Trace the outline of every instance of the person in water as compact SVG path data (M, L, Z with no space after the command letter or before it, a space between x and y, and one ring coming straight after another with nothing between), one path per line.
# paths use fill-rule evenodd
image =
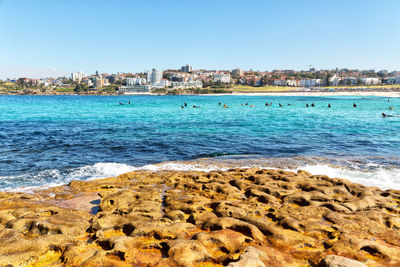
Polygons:
M328 108L331 108L331 106L329 102L328 104Z
M227 108L229 107L225 104L227 103L224 103L223 108Z
M250 107L254 107L253 103L252 105L251 103Z
M382 113L382 116L385 117L400 117L400 115L388 115L384 113Z
M193 105L193 108L200 108L200 106Z
M187 103L185 102L184 101L184 106L187 107Z
M283 107L284 106L279 103L279 107Z
M182 110L184 107L182 104L181 106Z
M315 104L313 103L312 102L311 107L315 107Z
M220 101L218 105L221 105L221 103Z
M267 103L266 101L265 106L269 106L268 101Z
M353 108L356 108L357 107L356 103L353 103Z
M306 103L306 107L309 107L308 103Z

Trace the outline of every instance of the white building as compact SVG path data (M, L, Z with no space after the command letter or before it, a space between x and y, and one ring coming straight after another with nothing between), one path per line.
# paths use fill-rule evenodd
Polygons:
M364 77L360 79L361 83L365 85L375 85L380 83L380 80L377 78L364 78Z
M126 78L126 82L127 86L139 85L143 85L147 83L147 82L146 78Z
M84 73L80 71L79 72L73 73L71 73L71 80L74 81L80 81L87 76Z
M215 73L214 76L214 82L226 83L230 83L231 81L231 75L229 74L219 73Z
M302 79L304 80L300 80L300 86L305 87L311 87L320 86L321 84L321 79Z
M152 70L147 71L147 81L151 84L155 83L159 83L162 79L162 76L163 72L156 69L152 69Z
M335 75L329 78L329 85L334 86L338 86L340 81L340 77L339 77L336 75Z

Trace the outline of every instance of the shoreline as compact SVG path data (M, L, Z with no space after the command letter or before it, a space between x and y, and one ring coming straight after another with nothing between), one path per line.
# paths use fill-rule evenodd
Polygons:
M115 265L122 266L134 264L141 266L226 266L237 267L252 264L259 266L326 266L327 261L346 262L351 266L398 266L400 259L400 190L385 190L353 183L347 180L320 175L313 175L305 171L290 172L277 169L248 168L206 172L196 171L175 171L159 170L155 172L142 170L126 173L116 177L87 181L73 181L66 185L40 190L32 194L0 192L0 240L3 245L0 249L0 264L50 264L72 266L84 264L88 266Z

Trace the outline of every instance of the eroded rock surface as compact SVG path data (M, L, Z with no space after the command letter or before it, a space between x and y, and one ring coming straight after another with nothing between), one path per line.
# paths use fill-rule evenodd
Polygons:
M198 172L178 172L174 171L150 172L132 172L113 178L85 182L77 180L65 186L39 191L33 194L21 193L0 193L0 266L225 266L353 266L400 266L400 191L375 188L352 183L346 180L319 175L312 175L304 171L296 173L277 170L249 169L233 169L228 171Z

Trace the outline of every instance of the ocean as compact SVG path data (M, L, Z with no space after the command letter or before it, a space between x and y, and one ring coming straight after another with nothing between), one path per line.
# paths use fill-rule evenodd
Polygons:
M312 173L344 178L364 184L388 188L400 189L400 118L383 118L381 114L400 114L400 99L377 97L313 97L291 96L238 96L224 95L202 96L137 96L0 96L0 191L28 191L39 187L54 186L67 183L72 180L83 180L110 177L126 172L140 169L205 170L225 169L235 167L281 168L291 170L304 169ZM316 107L305 107L306 103L314 103ZM272 102L272 106L265 106L266 102ZM225 102L229 108L221 107ZM389 106L394 106L395 110L389 110ZM180 108L186 102L188 107ZM192 108L193 104L201 108Z

